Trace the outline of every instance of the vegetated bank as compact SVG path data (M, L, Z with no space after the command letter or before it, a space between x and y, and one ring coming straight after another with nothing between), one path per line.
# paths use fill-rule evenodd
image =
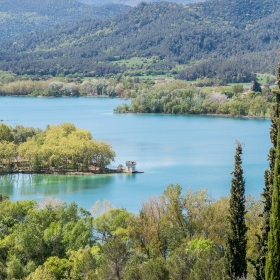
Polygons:
M133 100L130 106L126 105L115 107L115 113L124 113L128 112L137 113L155 113L178 114L203 114L233 116L264 117L270 117L270 113L271 105L275 98L272 93L273 88L275 88L275 78L271 75L263 75L257 77L263 83L261 84L255 79L252 84L234 84L230 86L215 84L212 83L218 80L205 78L190 82L165 78L157 78L141 79L138 77L128 77L120 74L113 78L84 78L79 75L68 75L67 77L53 78L46 76L44 80L37 76L18 76L12 73L0 71L0 96L23 96L46 97L75 97L84 96L131 98Z
M154 113L177 114L207 114L212 115L235 116L262 117L270 117L271 106L275 98L272 93L271 88L267 85L261 87L259 83L255 80L252 84L250 90L244 89L243 85L235 85L228 87L214 87L200 88L180 82L173 82L141 91L132 101L130 105L124 104L113 109L115 113Z
M2 123L0 125L0 174L15 173L50 173L73 174L93 173L100 174L100 173L121 172L121 170L111 170L106 167L114 160L115 153L112 149L111 145L103 141L98 141L93 139L89 131L76 128L72 123L63 123L57 126L47 126L46 130L37 129L30 127L25 127L18 125L12 128Z

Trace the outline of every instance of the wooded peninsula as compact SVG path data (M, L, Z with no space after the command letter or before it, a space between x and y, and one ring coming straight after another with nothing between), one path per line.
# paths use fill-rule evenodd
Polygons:
M16 173L20 172L37 173L61 173L80 172L103 173L108 172L107 165L114 161L115 153L110 145L103 141L98 141L93 139L89 131L76 128L72 123L63 123L57 126L47 126L46 130L43 130L30 127L25 127L18 125L12 128L0 122L0 173Z

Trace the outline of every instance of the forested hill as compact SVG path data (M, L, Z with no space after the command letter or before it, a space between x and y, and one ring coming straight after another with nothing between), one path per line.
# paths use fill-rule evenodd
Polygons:
M185 64L190 68L194 63L198 66L200 62L211 61L212 65L228 60L234 60L236 65L245 66L256 72L269 71L273 72L277 65L277 55L280 44L279 40L280 34L280 0L212 0L204 3L181 5L165 2L148 4L142 3L128 12L120 15L110 20L89 20L81 22L74 26L66 28L61 27L48 31L26 36L16 41L7 42L1 46L0 61L0 69L9 70L19 73L27 73L56 74L65 71L91 72L97 75L101 75L123 71L125 67L114 64L117 60L138 57L157 57L150 69L164 69L169 70L177 64Z
M54 26L55 25L72 24L80 20L90 18L90 19L97 18L108 18L112 17L131 8L129 6L119 5L115 4L97 7L90 6L79 2L75 0L46 0L42 1L34 0L0 0L0 23L1 27L0 34L0 40L2 41L7 39L14 38L20 34L38 30L45 30Z

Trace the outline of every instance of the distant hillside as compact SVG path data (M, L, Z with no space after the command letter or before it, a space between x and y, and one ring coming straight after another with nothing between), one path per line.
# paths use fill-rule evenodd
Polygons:
M80 20L86 19L107 18L113 17L119 13L129 10L130 7L122 5L117 5L115 4L97 7L86 5L74 0L46 0L42 1L30 0L0 0L0 23L1 27L0 32L0 40L2 41L13 38L23 33L39 30L45 30L56 25L71 25Z
M96 75L102 75L126 71L127 66L117 63L125 59L139 57L156 58L150 66L140 65L138 73L143 73L143 68L150 71L171 71L178 64L184 64L186 71L190 71L202 63L209 61L213 64L220 65L224 60L234 61L237 72L239 64L243 73L245 68L249 71L260 72L274 72L278 59L278 50L280 46L280 0L212 0L204 3L190 4L185 6L167 2L147 4L142 3L128 12L109 20L88 20L66 28L61 27L48 31L28 35L16 41L7 42L1 46L0 59L0 69L9 70L19 73L31 73L52 74L77 72ZM202 70L198 76L208 76ZM198 78L185 73L187 77ZM215 72L215 68L211 67L211 71Z

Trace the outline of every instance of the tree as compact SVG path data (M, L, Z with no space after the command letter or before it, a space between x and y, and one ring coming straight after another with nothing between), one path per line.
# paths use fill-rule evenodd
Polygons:
M276 102L273 107L272 113L270 133L270 138L272 145L269 151L268 159L269 161L269 169L265 170L264 178L265 186L262 194L263 200L262 227L261 225L261 235L258 242L258 249L259 253L256 262L253 263L256 270L256 280L261 280L265 278L265 270L266 260L268 248L268 236L270 229L270 221L272 198L272 192L274 181L274 172L276 156L276 152L278 129L277 120L279 117L280 95L276 92ZM278 72L278 87L280 84L280 65L279 63Z
M270 217L270 227L268 237L268 252L266 260L265 275L265 279L268 280L280 279L280 269L279 271L280 263L279 253L280 249L280 225L279 221L280 215L279 216L280 210L280 179L279 174L280 176L280 145L279 116L276 120L277 128L278 132L277 139L276 153L274 169L273 187L272 192L271 210ZM277 100L279 100L279 93L277 93Z
M247 273L246 252L247 237L246 236L247 228L245 222L245 181L243 177L242 161L241 157L242 151L242 144L237 140L236 145L235 161L233 175L231 182L229 217L229 229L227 237L226 259L227 263L227 271L226 273L229 279L236 279L240 277L246 277Z
M40 279L51 280L55 280L57 279L55 275L47 268L43 266L38 266L38 268L25 279L30 280L36 280Z
M252 91L257 92L262 92L262 90L260 84L256 81L258 80L253 80L252 82L251 89Z
M0 125L0 142L3 141L12 142L14 139L12 132L12 129L8 126L2 123Z
M114 236L109 238L105 244L101 247L103 255L100 264L100 268L98 272L98 276L102 279L115 280L115 279L119 280L123 279L125 270L125 265L129 258L129 254L127 246L125 240L124 242L120 236Z

